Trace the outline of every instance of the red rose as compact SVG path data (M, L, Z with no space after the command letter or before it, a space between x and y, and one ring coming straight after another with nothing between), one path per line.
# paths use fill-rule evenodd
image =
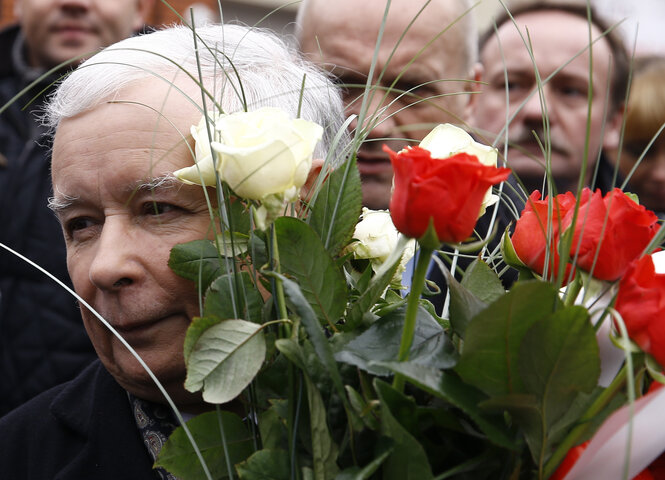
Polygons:
M633 201L619 189L615 188L603 198L599 190L590 195L590 189L584 189L573 237L571 249L571 260L576 257L576 266L591 273L595 278L612 281L619 279L632 262L642 254L658 229L657 216L651 211ZM563 222L568 227L572 222L573 210L570 210Z
M419 147L408 147L397 153L384 146L384 150L389 153L394 171L394 187L390 205L390 211L395 227L406 236L413 238L420 238L426 233L431 219L439 241L449 243L459 243L470 237L476 224L485 194L490 187L506 179L510 173L509 169L483 165L478 160L476 156L463 153L459 153L444 159L432 158L429 151Z
M567 453L566 456L559 465L557 469L549 478L549 480L563 480L568 473L573 467L584 451L587 447L590 442L590 439L581 444L571 448Z
M559 233L563 218L575 207L576 200L573 194L569 192L558 195L551 200L552 206L552 217L548 217L548 198L540 200L541 195L539 191L534 191L531 195L515 226L514 232L511 238L515 252L521 261L532 270L543 276L545 268L546 255L548 255L548 272L553 273L558 272L559 258L558 246L560 238ZM551 241L547 242L548 228L551 224Z
M658 361L661 366L665 366L665 274L656 273L652 258L649 254L640 259L631 266L621 280L616 300L615 307L624 320L630 338L634 341L646 352L651 354Z
M573 447L568 451L566 456L555 471L549 478L548 480L564 480L566 476L570 471L581 456L591 441L588 440L577 446ZM658 480L658 477L654 477L652 473L649 469L645 469L631 480Z

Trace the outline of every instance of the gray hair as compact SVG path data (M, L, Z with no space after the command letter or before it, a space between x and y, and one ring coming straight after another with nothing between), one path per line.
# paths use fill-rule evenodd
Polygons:
M83 63L60 84L46 107L45 123L55 129L62 120L72 117L111 99L131 83L149 78L160 78L169 83L190 76L209 92L225 113L256 109L268 106L281 108L291 116L313 121L324 127L324 135L315 152L316 158L324 158L331 147L336 147L336 154L346 147L345 140L334 146L333 137L343 130L344 114L340 93L327 74L305 60L293 49L275 35L267 31L238 25L206 25L193 30L187 26L176 26L123 40L106 48ZM205 99L207 110L212 109L213 99ZM193 100L200 105L201 98ZM335 155L332 160L342 161Z

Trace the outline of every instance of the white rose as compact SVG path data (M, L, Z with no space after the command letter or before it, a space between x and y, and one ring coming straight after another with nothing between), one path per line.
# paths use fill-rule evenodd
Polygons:
M242 198L260 200L269 195L283 195L286 200L293 201L297 196L300 188L305 182L311 167L313 151L323 132L322 127L312 122L300 119L291 119L283 110L266 107L254 111L220 115L216 118L213 143L208 144L204 121L200 122L198 127L191 129L196 142L196 165L176 171L175 175L185 182L201 184L201 177L206 185L214 185L214 173L209 145L215 153L217 162L216 169L220 179L224 181Z
M356 226L353 236L357 241L348 246L355 259L369 259L375 273L388 258L391 253L397 246L399 233L394 226L389 212L383 210L375 211L367 208L363 208L360 220ZM408 242L393 281L398 284L406 267L406 264L414 254L415 240Z
M497 166L497 151L495 148L478 143L464 130L451 124L440 124L431 131L420 143L420 147L430 151L432 158L437 158L444 159L462 152L476 156L482 165L493 166ZM498 201L498 196L492 194L492 190L490 187L485 195L478 217L482 216L485 212L487 207L492 205Z
M178 170L173 174L178 178L185 183L212 186L216 186L216 174L213 162L213 158L210 146L210 141L207 130L206 118L204 115L197 126L191 126L190 131L195 143L195 165ZM209 115L208 120L211 124L211 133L214 134L214 115Z

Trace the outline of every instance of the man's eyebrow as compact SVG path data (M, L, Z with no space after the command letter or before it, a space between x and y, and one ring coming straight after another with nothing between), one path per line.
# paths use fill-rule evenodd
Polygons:
M162 191L180 187L184 184L171 173L167 173L158 177L143 179L137 182L128 185L125 189L129 201L134 196L138 194L150 194L156 191ZM67 195L59 191L48 199L48 206L55 214L59 216L65 211L70 208L75 204L81 201L80 196Z
M68 195L61 192L57 192L53 196L48 198L47 203L48 208L54 212L58 216L65 210L73 205L81 197Z
M128 193L133 194L145 192L151 192L155 190L165 190L173 188L178 188L184 184L171 173L167 173L160 176L139 181L127 188Z

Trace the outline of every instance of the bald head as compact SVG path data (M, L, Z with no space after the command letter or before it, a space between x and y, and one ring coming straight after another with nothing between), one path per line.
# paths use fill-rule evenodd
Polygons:
M464 125L469 113L471 80L475 78L477 43L475 20L470 9L470 0L392 0L386 16L387 1L328 0L304 0L298 13L296 32L302 51L311 60L335 74L348 92L345 99L348 114L359 114L363 89L374 61L374 74L370 81L371 89L367 92L368 106L363 116L368 119L361 127L368 138L358 154L358 163L363 182L363 201L369 208L387 208L392 180L392 172L388 158L381 150L383 143L398 151L409 142L418 142L436 125L445 121ZM375 55L380 30L385 18L385 24L379 48Z
M473 67L477 57L477 44L475 16L471 12L471 0L433 0L429 1L399 0L391 0L387 15L382 48L394 48L401 35L406 32L405 38L400 43L407 44L413 39L425 40L418 47L425 47L429 42L434 40L434 44L428 48L440 53L439 59L443 64L456 69L460 67L465 74ZM303 0L297 14L296 23L296 35L304 52L315 54L319 51L318 45L323 35L350 35L359 42L364 51L367 47L374 49L386 10L386 2L379 1L359 2L355 0L339 0L332 2L325 0Z

